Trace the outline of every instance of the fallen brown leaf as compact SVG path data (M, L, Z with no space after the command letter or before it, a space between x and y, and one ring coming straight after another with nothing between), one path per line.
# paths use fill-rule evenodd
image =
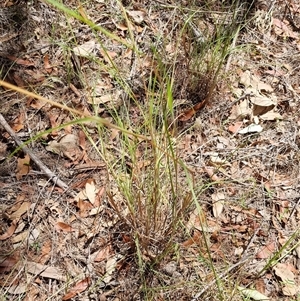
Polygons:
M204 167L204 169L211 179L212 180L216 182L221 182L222 180L222 179L218 177L215 173L215 169L210 167Z
M8 229L4 234L0 235L0 240L4 240L10 237L14 234L14 232L16 229L18 221L18 219L14 220L13 220L11 225Z
M81 45L79 45L73 48L73 51L76 56L81 57L89 57L91 56L93 52L96 47L96 44L94 40L91 40L86 42Z
M196 230L195 229L193 236L187 240L182 243L183 248L184 247L188 247L192 245L196 244L198 245L202 240L202 235L200 231Z
M117 266L117 264L118 256L114 256L112 257L107 259L106 266L106 273L103 278L103 282L105 282L107 284L111 281L113 272L114 272Z
M52 243L49 239L48 241L46 241L43 245L41 249L41 256L39 258L38 263L42 264L46 263L50 256L50 253L52 249Z
M77 206L79 209L79 213L80 217L84 217L88 216L88 212L93 208L95 207L88 201L86 201L79 199L78 204L77 202Z
M193 106L191 109L188 109L179 115L178 120L181 121L187 121L191 119L196 113L197 112L201 109L206 105L208 99L206 99L202 101Z
M74 231L74 228L68 224L67 224L63 222L57 222L54 227L55 227L55 229L59 231L60 230L62 230L64 232L70 232Z
M60 269L55 267L44 265L34 262L27 262L25 267L26 271L34 275L40 275L38 276L54 279L64 281L66 280L66 278L63 273Z
M12 255L7 257L1 262L0 263L0 272L2 273L11 271L13 267L17 264L18 260L16 257L17 256Z
M53 68L51 64L49 62L49 54L45 54L44 59L44 67L46 70L46 72L50 74L52 72Z
M48 112L47 115L48 118L50 122L52 128L54 128L60 125L60 121L58 121L58 117L57 114L52 113ZM53 130L51 134L53 138L54 137L58 135L58 133L56 129L54 132Z
M77 294L82 292L87 289L90 284L91 284L91 281L90 277L88 277L76 283L74 287L69 290L67 294L64 295L62 299L63 301L68 300L72 298L77 295Z
M14 220L20 218L24 213L28 212L29 208L30 208L31 204L30 202L25 202L27 201L23 202L22 203L18 209L16 211L12 212L9 214L8 215L11 220Z
M288 27L284 22L279 19L275 18L273 18L273 22L274 30L276 34L285 36L286 37L295 38L295 39L297 38L297 34Z
M80 146L82 150L85 150L86 148L86 136L85 134L81 129L78 134L78 145Z
M12 129L16 132L18 132L24 128L24 125L25 115L26 114L22 113L14 120L13 126L12 124Z
M30 170L30 158L28 154L26 154L24 158L18 158L17 166L16 175L17 180L19 180L24 176L28 174Z
M20 87L24 88L26 85L24 81L21 77L17 72L14 72L13 75L13 79L17 85L19 87Z
M134 21L135 23L140 24L142 23L147 15L147 13L143 10L128 10L127 13Z
M272 242L262 248L256 255L256 258L259 259L266 259L268 258L274 253L276 245L275 242Z
M213 203L212 208L213 206L213 213L214 217L219 217L221 214L223 210L225 197L224 193L218 192L216 192L211 195Z
M234 134L238 132L241 128L243 124L243 122L237 122L233 124L228 127L228 131Z
M257 291L263 294L265 294L266 290L266 286L264 281L261 277L259 280L258 278L255 282L255 287Z
M27 285L28 292L27 290L26 295L24 299L22 300L25 301L29 301L38 300L38 298L39 296L41 300L41 295L39 289L35 286L29 286Z
M32 62L31 62L28 60L21 59L11 55L8 55L7 58L14 62L14 63L25 66L34 66L36 65Z
M109 245L107 246L106 246L97 253L94 259L95 262L100 262L108 258L111 252L111 246Z
M90 183L87 182L85 186L85 192L86 196L90 202L94 205L96 198L96 196L99 190L96 187L94 181Z
M196 208L195 209L191 214L188 222L186 226L188 230L190 230L194 228L201 227L202 225L206 225L207 221L206 220L206 216L204 210Z
M117 56L117 53L112 51L108 51L100 50L100 52L104 59L107 63L111 63L113 59ZM108 98L109 96L109 101L111 101L111 98L109 94Z
M295 296L298 290L298 285L296 285L295 280L295 276L289 265L284 263L277 263L274 267L273 269L276 275L282 279L283 285L282 291L285 296ZM294 267L293 270L295 270Z

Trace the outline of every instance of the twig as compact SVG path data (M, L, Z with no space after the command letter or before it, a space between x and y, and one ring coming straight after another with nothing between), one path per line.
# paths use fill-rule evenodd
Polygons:
M233 265L224 272L218 277L218 279L222 279L226 277L229 272L239 266L246 262L249 258L245 258L244 260L241 260L237 262L237 263ZM217 279L212 280L210 283L206 285L204 289L195 295L191 301L197 301L200 296L217 282Z
M226 277L230 271L243 264L247 261L249 260L250 256L247 256L248 251L254 240L254 239L259 231L260 229L259 227L252 236L244 251L240 260L229 268L218 277L218 279L222 279ZM206 291L217 282L217 279L214 279L207 285L200 292L195 295L191 301L195 301Z
M299 196L298 200L293 207L293 208L287 220L289 221L294 214L297 208L298 207L299 207L300 202L300 198Z
M13 130L9 125L1 113L0 114L0 123L14 140L15 140L18 145L25 153L29 155L29 156L34 162L45 174L52 182L61 188L65 190L66 190L70 187L69 186L61 180L46 166L44 164L28 147L23 144L23 143L18 137ZM72 192L69 193L73 194Z

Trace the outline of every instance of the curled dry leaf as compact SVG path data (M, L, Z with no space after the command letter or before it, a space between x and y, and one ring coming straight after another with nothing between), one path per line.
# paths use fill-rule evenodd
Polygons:
M40 252L40 256L38 260L38 263L42 264L46 263L49 258L51 254L50 253L52 249L52 242L49 240L45 242L42 247Z
M107 259L110 254L112 250L111 246L109 245L107 245L98 252L96 252L96 255L94 259L95 262L100 262L106 259Z
M68 291L67 294L64 295L62 299L63 301L68 300L69 300L74 297L79 293L83 292L84 291L88 288L91 283L91 281L90 277L88 277L76 283L75 286Z
M205 211L200 208L195 208L195 209L191 214L188 222L186 226L188 230L192 230L194 228L201 227L202 225L206 225L206 220Z
M21 178L21 177L28 174L30 170L30 159L29 155L26 154L24 158L18 158L17 169L16 173L16 177L19 181Z
M222 212L224 207L224 203L225 197L224 193L219 192L215 192L217 193L212 194L213 206L213 213L214 217L218 217L220 216Z
M85 150L86 148L86 136L84 132L82 131L84 130L80 130L78 134L78 145L82 148L80 149Z
M201 242L203 242L203 239L201 231L197 230L195 230L193 236L187 240L182 243L182 246L186 248L191 246L195 244L198 245L200 245Z
M121 22L119 23L115 23L116 27L120 30L122 31L126 31L128 30L128 26L125 22ZM135 29L134 28L133 26L129 26L131 27L131 30Z
M55 140L50 141L46 147L46 150L60 155L63 155L73 161L78 157L80 152L78 142L78 138L76 135L72 134L67 134L57 141Z
M17 219L13 221L12 222L12 223L10 227L8 229L4 234L0 235L0 240L4 240L10 237L14 234L15 231L17 226L18 221Z
M30 66L34 66L36 65L32 62L28 60L22 59L11 55L7 55L9 56L5 56L9 59L15 63L21 65L29 67Z
M109 64L112 62L115 57L117 57L118 54L117 53L112 51L108 51L100 50L100 52L106 62Z
M4 259L0 258L0 272L2 273L6 272L10 272L16 264L17 264L18 260L15 255L12 255L7 257L3 260Z
M145 17L146 17L146 13L145 11L137 10L128 10L127 13L134 21L135 23L140 24L143 22Z
M27 262L25 267L26 271L34 275L40 275L38 276L54 279L64 281L66 280L66 278L63 273L60 269L55 267L44 265L34 262Z
M106 274L104 275L103 282L106 282L104 283L108 284L112 278L112 275L115 270L116 269L118 256L117 255L108 259L106 263Z
M8 215L11 220L17 219L21 217L24 213L28 212L29 209L31 205L31 203L29 202L24 201L26 202L22 202L21 206L14 212L12 212L12 213Z
M211 179L212 180L216 182L221 182L222 180L222 179L218 177L215 173L215 169L210 167L204 167L204 169Z
M267 97L259 96L257 96L250 99L253 104L253 115L255 116L259 116L264 114L270 111L274 108L276 104L274 101Z
M11 241L13 244L18 243L25 240L29 235L29 230L26 230L18 234L13 237L12 237Z
M44 59L44 67L46 70L46 72L50 74L52 72L53 68L51 64L49 62L49 54L45 54Z
M257 290L258 291L263 294L265 294L266 290L266 285L263 279L261 277L259 280L258 278L255 282L255 287Z
M21 284L17 285L12 285L8 288L8 292L13 295L16 295L23 294L28 290L29 286L26 284Z
M275 242L272 242L262 248L256 255L256 258L259 259L266 259L270 257L274 253L276 245L275 246Z
M47 114L47 118L48 117L52 128L54 128L58 126L59 126L60 121L57 114L56 113L52 113L48 112ZM57 130L53 130L51 134L53 138L54 137L58 135L57 133Z
M269 300L271 299L258 291L254 289L248 289L238 286L238 290L242 292L242 294L248 298L250 298L254 300L260 301L265 300Z
M18 132L24 128L25 120L25 115L24 113L20 113L18 117L14 120L12 127L12 129L16 132Z
M56 153L64 152L69 150L70 148L72 149L77 147L78 145L78 139L77 135L72 134L68 134L64 136L58 141L54 141L56 140L50 142L49 144L52 148L51 152L52 151Z
M88 214L89 216L93 216L98 214L104 210L105 210L105 206L97 206L99 207L94 207L90 210Z
M260 96L255 96L257 97L252 97L251 99L251 103L258 106L263 107L267 107L265 108L269 107L273 108L276 104L273 100L268 97Z
M271 85L265 83L261 81L258 77L253 74L252 74L250 70L246 70L241 76L240 81L240 83L244 85L246 89L247 88L253 88L251 89L247 89L247 91L256 94L254 95L259 95L258 92L265 92L270 93L274 91Z
M57 222L55 225L55 229L58 230L62 230L64 232L70 232L75 231L73 227L68 224L67 224L63 222Z
M233 120L239 117L243 117L251 114L252 111L249 106L249 101L247 100L245 100L232 107L230 116L229 117L230 120Z
M96 195L99 190L95 187L95 183L93 182L89 183L88 181L85 186L85 193L89 201L93 204L95 203Z
M210 155L210 159L211 163L213 163L215 165L227 165L227 166L229 165L230 166L229 162L225 159L222 159L219 155L218 153L211 153Z
M89 212L93 207L94 209L93 205L88 201L84 201L86 200L79 199L77 205L77 206L79 209L79 213L80 217L87 217L89 214Z
M274 270L276 275L281 278L282 281L284 285L282 289L283 294L287 296L295 296L298 290L298 285L296 285L295 280L295 276L293 272L291 271L291 267L289 267L289 265L281 263L279 263L273 268ZM294 269L293 266L292 269Z
M207 99L204 99L204 100L198 103L191 108L186 110L179 115L178 118L179 121L187 121L191 119L194 115L206 105L207 101Z
M275 18L273 18L273 24L274 30L277 35L281 35L285 37L288 37L296 39L298 38L296 33L289 28L284 22L279 19Z
M298 245L295 250L297 255L298 259L300 258L300 245Z
M90 57L94 50L96 46L96 44L94 40L91 40L79 46L73 48L73 51L76 56L85 57Z
M270 121L279 120L283 119L283 118L279 113L272 110L260 116L261 119L266 121Z
M0 160L2 160L6 158L7 154L7 144L0 141Z
M29 301L38 300L41 296L40 288L37 286L30 286L29 288L27 283L28 290L27 288L25 299L24 297L23 301Z

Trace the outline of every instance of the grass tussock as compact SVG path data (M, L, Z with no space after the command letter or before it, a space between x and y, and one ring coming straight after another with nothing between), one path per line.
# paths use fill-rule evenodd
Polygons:
M220 166L207 173L212 181L203 175L199 176L183 159L181 138L194 133L190 121L196 119L204 105L214 106L214 97L223 82L224 70L229 71L232 54L237 52L236 39L247 24L253 4L243 1L190 1L184 5L179 1L171 5L154 1L152 9L164 22L156 24L139 6L123 1L110 1L110 5L103 4L108 14L113 15L113 22L95 22L88 15L90 5L95 5L92 0L82 3L77 7L68 6L57 0L43 0L59 13L64 21L53 24L52 33L59 32L59 38L53 36L53 45L59 46L64 62L66 84L76 95L81 97L80 103L63 96L60 105L50 101L48 105L59 107L69 114L67 122L36 135L29 143L54 132L72 126L83 133L90 146L89 150L92 157L105 164L105 173L101 180L105 190L102 204L105 208L104 218L108 219L110 224L106 241L110 241L113 252L118 255L115 277L120 284L116 296L129 300L195 300L204 296L210 300L242 300L236 280L242 281L237 273L244 262L243 254L235 266L229 267L225 256L216 248L212 250L213 241L219 243L220 239L212 224L208 224L203 209L212 207L202 201L202 195L205 191L213 195L215 186L219 189L225 183L215 174L226 173ZM62 82L57 75L48 77L41 91L49 94L54 84ZM94 294L107 275L102 269L90 290ZM283 252L279 251L260 272L264 273L281 256ZM79 48L90 41L92 50ZM235 151L225 156L226 161L235 157ZM82 32L74 32L73 27L81 28ZM187 248L191 245L196 246L190 253ZM190 260L195 266L185 267ZM93 223L99 222L100 212ZM27 96L35 97L28 91ZM237 200L242 204L244 199ZM36 96L40 100L46 99Z
M110 117L120 130L114 133L99 124L97 134L91 135L85 130L96 151L106 164L108 181L107 194L107 203L118 219L112 230L116 248L126 262L135 263L139 276L136 280L142 287L142 294L151 295L161 272L162 267L179 256L179 244L189 237L186 227L191 210L197 207L200 215L199 194L203 188L198 179L196 188L193 172L182 162L180 152L177 148L175 132L180 132L180 123L176 122L181 112L203 102L212 100L223 66L231 52L232 42L240 29L238 20L233 18L229 24L222 20L212 28L204 28L200 37L193 22L202 19L207 10L206 6L186 8L180 6L175 9L184 17L176 24L176 28L171 28L172 36L158 36L148 49L144 49L135 39L135 33L130 30L130 21L122 4L118 3L120 13L128 27L128 35L132 48L133 64L137 64L137 70L130 69L130 78L125 78L123 66L108 57L109 50L100 41L105 53L109 59L105 65L100 64L98 68L113 78L115 88L121 90L121 101L118 107L106 108L110 113ZM122 129L150 138L146 141L127 134ZM51 1L51 2L68 14L88 24L87 20L83 20ZM115 37L94 26L92 30L98 30L108 38L112 38L119 42ZM94 104L93 109L97 116L100 107ZM212 260L208 257L208 263L214 271ZM178 100L184 101L183 105L177 105ZM87 86L88 82L83 82L81 86ZM79 78L86 78L84 74Z

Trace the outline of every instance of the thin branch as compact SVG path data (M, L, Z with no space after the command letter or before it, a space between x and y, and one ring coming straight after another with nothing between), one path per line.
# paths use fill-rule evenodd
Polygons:
M55 184L61 188L65 190L69 190L69 186L61 180L36 156L27 146L23 145L23 143L18 137L13 130L9 125L1 113L0 114L0 123L9 134L22 149L26 154L28 154L32 161L39 167L41 171L43 171L48 178ZM72 191L70 193L73 195Z
M216 279L213 280L202 289L202 291L201 291L195 295L191 301L197 301L201 296L204 293L218 281L216 280L226 278L229 272L241 265L247 262L251 257L252 256L247 255L248 252L256 236L260 229L259 227L252 236L243 253L242 256L239 261L230 267L218 277L218 279Z
M229 272L241 265L245 263L249 260L249 258L245 258L245 259L239 261L235 264L233 265L220 275L219 275L218 279L223 279L227 276ZM195 295L191 301L197 301L201 296L205 292L217 282L217 279L215 279L206 285L204 289Z

